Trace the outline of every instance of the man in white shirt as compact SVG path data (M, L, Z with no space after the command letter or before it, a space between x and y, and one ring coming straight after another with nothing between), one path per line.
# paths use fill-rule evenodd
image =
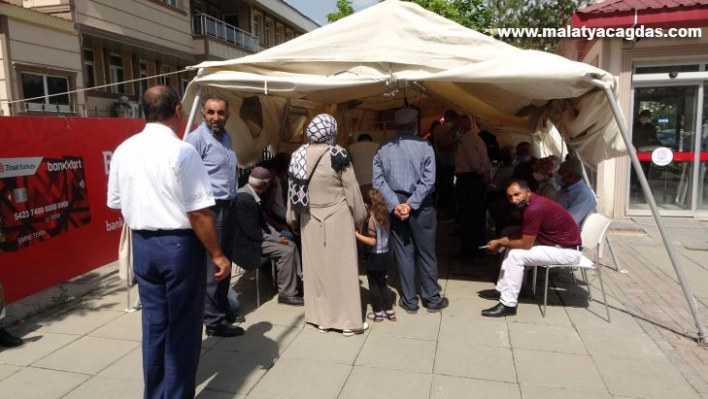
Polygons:
M201 346L201 328L204 310L206 261L204 249L217 267L216 279L222 279L231 274L231 262L222 253L216 233L214 221L209 207L215 205L209 176L195 148L181 140L175 135L182 122L182 109L178 93L171 87L153 86L144 93L141 104L147 123L143 131L125 140L115 151L111 163L108 183L107 204L109 208L120 210L126 223L133 231L133 265L142 302L142 329L144 392L145 398L194 398L196 384L196 376Z
M471 121L470 117L466 115L460 115L457 119L457 125L462 133L462 138L456 152L455 162L456 189L458 205L458 221L462 239L460 253L460 257L467 258L484 255L478 248L486 243L485 237L486 225L486 209L485 198L488 185L490 181L491 164L488 157L486 143L478 136L479 126Z
M379 144L372 141L372 137L368 134L364 133L358 136L357 143L351 144L347 150L352 160L352 163L357 181L359 185L362 195L372 188L373 164L373 159L379 147Z

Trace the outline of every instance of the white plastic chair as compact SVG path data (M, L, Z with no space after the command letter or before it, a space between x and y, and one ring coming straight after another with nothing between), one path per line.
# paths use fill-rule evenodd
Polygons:
M586 270L591 269L596 271L600 284L607 316L607 321L611 322L601 271L602 266L599 262L599 257L601 246L605 240L607 232L610 226L611 220L598 213L591 213L587 218L582 227L581 236L583 248L591 250L593 254L593 260L590 259L583 254L577 264L548 265L536 266L533 269L533 281L532 290L535 295L538 267L546 268L546 273L544 289L544 298L542 314L544 318L546 314L549 275L550 269L561 268L571 268L571 274L575 268L580 269L588 288L588 295L590 300L592 300L592 295L589 282L587 276Z

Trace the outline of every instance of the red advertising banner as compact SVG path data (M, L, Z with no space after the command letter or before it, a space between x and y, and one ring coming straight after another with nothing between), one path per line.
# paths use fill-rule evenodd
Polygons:
M117 246L123 221L120 213L106 207L107 176L113 151L123 140L142 130L145 121L138 119L97 118L14 117L0 117L0 278L5 288L7 301L12 302L117 260Z

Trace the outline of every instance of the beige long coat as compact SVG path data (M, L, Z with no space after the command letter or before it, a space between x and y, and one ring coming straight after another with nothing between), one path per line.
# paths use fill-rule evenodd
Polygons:
M341 172L336 172L331 166L331 157L325 153L313 174L309 186L310 213L296 214L288 203L287 221L291 226L300 228L302 243L303 272L305 311L305 321L324 328L339 329L361 329L363 322L363 318L358 271L357 250L355 234L355 228L363 225L366 217L366 213L359 187L351 164ZM311 173L320 154L330 149L326 144L311 144L307 151L307 172Z

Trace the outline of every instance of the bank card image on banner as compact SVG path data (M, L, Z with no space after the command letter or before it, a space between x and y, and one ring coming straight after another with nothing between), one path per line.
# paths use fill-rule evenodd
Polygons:
M63 156L54 158L36 157L0 158L0 252L16 251L48 240L61 234L88 224L91 220L83 159L77 156Z

